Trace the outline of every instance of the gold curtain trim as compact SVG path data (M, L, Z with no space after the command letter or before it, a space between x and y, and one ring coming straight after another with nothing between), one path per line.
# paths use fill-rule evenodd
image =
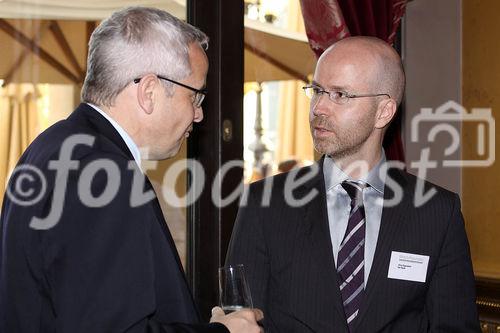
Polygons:
M479 297L476 301L476 304L481 306L490 307L488 308L500 309L500 303L491 300L480 298Z

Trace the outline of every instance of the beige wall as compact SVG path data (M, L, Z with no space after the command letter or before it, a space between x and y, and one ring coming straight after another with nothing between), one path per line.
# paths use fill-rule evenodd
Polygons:
M11 172L15 167L21 155L34 138L52 124L67 117L73 109L73 97L75 89L73 85L65 85L31 84L26 83L22 84L11 84L4 88L0 88L0 207L3 200L4 190L6 183Z
M463 68L462 72L463 84L462 90L464 106L469 110L474 107L484 107L491 108L498 125L500 116L500 21L497 16L500 11L500 0L464 0L463 5ZM499 149L500 143L498 129L496 136L496 154L497 162L490 167L484 168L464 168L462 174L462 190L463 210L470 242L475 273L479 276L500 278L500 176ZM462 154L464 158L476 156L477 124L464 122L462 130Z
M445 134L437 136L435 141L431 145L425 136L436 123L432 121L418 126L419 139L415 142L411 141L412 134L412 123L421 112L422 108L430 108L434 110L451 100L461 104L461 0L420 0L408 2L402 26L403 43L402 52L406 75L405 109L404 120L404 142L407 167L410 173L417 174L418 170L412 164L421 160L422 151L431 146L431 160L442 161L446 147L450 144L450 137ZM436 167L428 169L425 178L430 181L457 193L461 193L461 172L460 168L443 167L442 163L437 163ZM447 158L455 160L460 160L460 151L458 150ZM450 124L460 133L460 122L455 122Z

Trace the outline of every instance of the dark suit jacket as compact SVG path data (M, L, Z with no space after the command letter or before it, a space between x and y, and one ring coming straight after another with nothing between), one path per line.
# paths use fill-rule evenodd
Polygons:
M46 191L38 203L27 206L18 205L6 194L1 213L0 264L0 333L63 332L228 332L221 324L201 324L171 236L156 198L138 207L131 207L130 200L134 176L128 165L133 158L124 141L108 121L88 105L82 103L69 118L50 127L32 143L20 159L19 165L28 164L41 170L47 182ZM86 134L96 139L91 147L80 143L74 148L71 158L79 163L78 169L69 171L69 176L62 179L58 186L66 185L62 217L55 226L47 230L35 230L29 227L32 217L45 217L50 212L53 201L58 201L56 193L56 172L48 167L51 160L58 160L62 143L73 134ZM116 166L120 179L118 192L112 201L103 207L89 207L80 200L78 193L87 182L79 183L83 170L99 159L104 159ZM90 189L93 197L99 197L108 186L106 173L101 170L93 176ZM144 192L152 189L151 184L143 178ZM31 182L30 186L40 190L41 182ZM9 187L14 190L16 182L13 176Z
M416 177L399 170L391 169L389 175L402 187L404 195L402 202L393 208L384 207L375 255L366 288L364 302L356 319L355 332L480 332L475 300L474 280L469 250L458 196L441 188L436 187L437 193L429 202L418 208L413 205ZM265 180L251 184L239 212L228 252L227 264L244 264L255 306L264 310L266 333L281 332L348 332L339 289L339 279L336 272L330 237L322 163L319 162L319 172L293 192L295 198L301 198L312 191L317 191L314 199L307 204L294 208L287 204L284 197L285 182L288 174L273 176L271 194L265 190ZM391 279L387 278L390 259L392 251L430 256L425 283ZM387 181L384 193L385 200L393 197L393 187ZM270 205L262 206L262 200L266 201L266 195L270 200ZM298 174L308 172L309 168L303 168Z

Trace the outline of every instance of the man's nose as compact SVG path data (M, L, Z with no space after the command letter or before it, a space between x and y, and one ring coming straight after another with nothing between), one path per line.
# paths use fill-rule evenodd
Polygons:
M326 115L327 115L331 106L328 94L324 93L320 94L316 97L316 98L311 101L311 108L313 115L317 116Z

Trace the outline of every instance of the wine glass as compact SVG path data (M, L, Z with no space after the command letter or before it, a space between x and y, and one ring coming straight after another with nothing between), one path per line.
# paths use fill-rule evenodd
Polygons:
M220 305L226 314L246 308L253 308L253 306L250 291L244 272L244 266L240 263L239 265L227 266L219 268L219 285Z

